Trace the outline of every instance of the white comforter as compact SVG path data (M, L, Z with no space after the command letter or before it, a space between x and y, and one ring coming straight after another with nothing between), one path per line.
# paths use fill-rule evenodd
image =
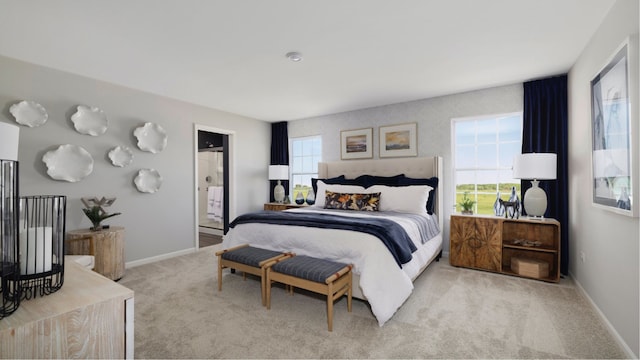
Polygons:
M346 230L322 229L309 227L251 223L237 225L224 236L223 248L228 248L247 243L257 247L280 251L290 251L300 255L314 256L354 265L354 273L360 275L360 288L367 299L380 326L387 322L410 295L413 289L412 278L418 275L418 271L434 257L430 256L435 248L439 251L441 244L441 235L423 245L418 227L413 223L390 212L385 218L398 222L405 230L419 250L414 252L412 261L403 266L404 270L399 267L391 254L383 243L373 235ZM340 211L340 215L366 217L366 212ZM294 212L300 211L333 212L319 208L286 210ZM425 253L422 248L432 248Z

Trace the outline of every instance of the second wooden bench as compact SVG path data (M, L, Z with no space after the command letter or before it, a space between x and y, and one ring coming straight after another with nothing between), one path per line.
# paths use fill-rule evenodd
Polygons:
M351 265L300 255L287 258L276 259L265 264L266 272L266 301L267 309L270 309L271 295L271 283L274 281L282 283L291 287L290 291L293 295L293 288L297 287L327 296L327 312L328 330L332 332L333 318L333 305L335 300L346 294L348 311L352 312L352 265Z

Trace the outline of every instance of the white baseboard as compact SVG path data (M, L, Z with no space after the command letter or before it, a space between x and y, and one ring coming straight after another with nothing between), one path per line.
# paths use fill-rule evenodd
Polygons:
M609 321L605 315L591 298L573 274L569 273L569 274L579 290L581 294L585 297L595 310L605 324L607 328L610 333L622 348L625 352L628 358L633 359L638 359L638 355L633 352L629 347L624 340L620 335L615 328Z
M160 255L152 257L146 258L125 263L125 268L132 268L138 266L147 264L174 257L189 254L197 251L194 247L170 253Z

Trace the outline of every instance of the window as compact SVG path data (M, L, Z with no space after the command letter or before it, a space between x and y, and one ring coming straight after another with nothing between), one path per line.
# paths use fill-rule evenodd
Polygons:
M307 193L311 186L311 178L318 176L318 164L321 160L322 149L321 136L312 136L310 137L290 138L291 170L290 193L292 197L290 201L294 201L298 192L303 192L303 196L306 198Z
M494 214L493 205L496 200L496 195L498 191L502 200L508 200L511 195L512 187L516 188L516 193L520 194L520 182L512 177L512 163L514 156L521 153L522 135L522 112L496 115L452 119L452 152L454 161L455 201L457 211L461 210L459 205L465 193L475 204L475 212L479 214Z

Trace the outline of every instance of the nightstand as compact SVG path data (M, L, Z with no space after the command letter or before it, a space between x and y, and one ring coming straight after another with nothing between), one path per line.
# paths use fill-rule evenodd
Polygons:
M307 203L300 205L293 203L286 204L284 203L265 203L264 206L264 210L275 211L280 211L288 209L305 207L309 205L305 204Z

